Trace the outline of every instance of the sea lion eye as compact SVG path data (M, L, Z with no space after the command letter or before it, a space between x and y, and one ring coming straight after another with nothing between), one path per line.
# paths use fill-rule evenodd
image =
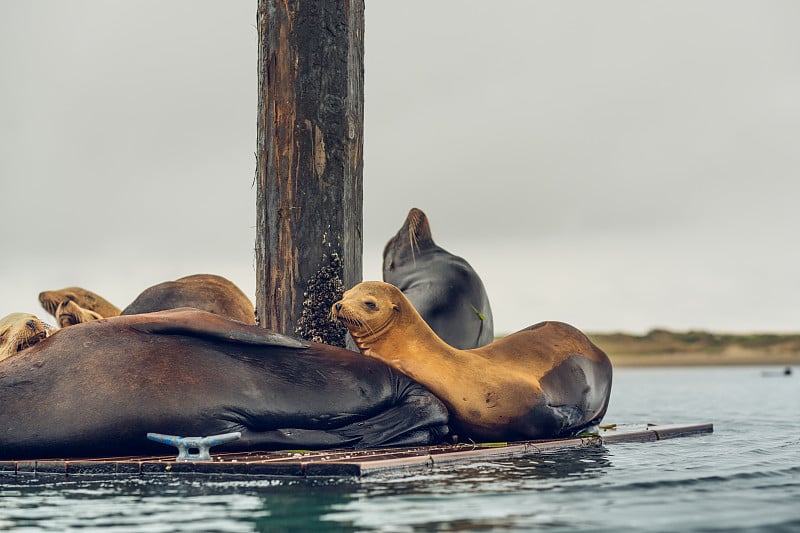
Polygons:
M371 301L366 301L364 302L367 307L372 310L377 310L377 306L375 302Z

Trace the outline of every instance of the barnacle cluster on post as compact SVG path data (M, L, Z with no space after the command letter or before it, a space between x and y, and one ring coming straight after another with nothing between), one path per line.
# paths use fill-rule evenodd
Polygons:
M342 281L343 269L341 258L336 251L323 255L319 267L313 276L308 280L303 296L302 312L294 332L298 336L310 341L344 347L346 342L347 330L340 322L333 320L330 315L331 306L342 297L344 290L344 285Z

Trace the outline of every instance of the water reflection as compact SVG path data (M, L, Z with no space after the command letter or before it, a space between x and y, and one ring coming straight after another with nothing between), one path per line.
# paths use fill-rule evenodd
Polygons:
M448 465L404 477L393 474L368 478L364 482L372 493L399 494L406 492L446 494L469 492L477 490L502 492L518 490L522 486L528 487L533 483L534 487L549 490L555 486L571 480L591 479L600 476L611 464L608 450L604 447L589 447L577 449L542 453L524 458L510 460Z
M498 528L505 520L512 524L514 502L504 502L501 511L486 503L486 499L505 494L513 496L523 490L552 491L576 481L598 478L611 465L606 448L594 447L564 452L544 453L518 460L437 466L433 469L404 475L395 473L361 479L332 480L320 479L238 479L207 477L153 477L147 478L63 480L57 478L11 477L0 478L0 530L33 527L47 532L79 528L85 531L119 529L130 531L254 531L333 529L344 531L377 527L385 523L386 513L392 513L392 522L424 527L442 523L441 508L445 500L454 520L447 521L450 529L474 528L487 519ZM479 510L477 516L466 518L470 514L467 509Z
M325 528L324 515L333 507L347 501L358 487L358 480L230 480L201 477L163 478L151 477L146 479L55 481L39 478L0 479L0 530L34 527L38 530L57 531L79 528L85 531L119 529L131 531L252 531Z
M387 530L387 517L391 517L390 530L469 530L518 528L522 522L528 526L566 526L563 516L563 497L555 496L564 491L579 492L581 487L596 486L612 465L608 451L604 446L540 454L526 458L504 461L475 463L445 467L428 472L404 476L390 475L365 479L352 500L334 505L325 519L370 530ZM568 522L573 525L581 517L571 517Z

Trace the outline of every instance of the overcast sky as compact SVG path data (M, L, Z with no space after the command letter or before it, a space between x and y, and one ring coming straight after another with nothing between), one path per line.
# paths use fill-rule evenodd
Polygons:
M732 332L800 330L800 208L800 31L799 1L562 1L367 0L365 42L364 279L381 279L381 249L413 205L427 212L437 244L470 261L489 291L497 332L509 332L546 319L564 320L586 331L644 332L654 327ZM144 287L200 271L225 275L254 299L255 146L257 93L256 1L3 0L0 11L0 316L23 310L51 319L36 301L39 291L80 284L124 308Z

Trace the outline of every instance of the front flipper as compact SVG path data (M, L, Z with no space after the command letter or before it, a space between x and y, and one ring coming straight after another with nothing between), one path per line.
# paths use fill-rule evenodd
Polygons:
M130 316L136 316L142 319L131 326L135 330L150 334L181 335L205 338L213 340L252 345L275 346L300 349L311 346L305 341L285 335L257 326L249 325L208 312L192 308L181 308L169 310Z
M337 428L319 429L288 428L258 432L240 426L235 429L243 434L241 439L219 448L258 450L299 449L364 448L402 446L423 446L440 443L448 434L448 411L442 402L419 384L414 383L409 386L397 405L388 407L378 415Z
M567 357L542 377L540 383L545 401L530 412L527 418L530 427L535 428L540 432L554 436L572 436L599 423L605 414L609 401L611 382L611 366L595 362L581 354L574 354Z
M356 448L399 446L432 445L442 441L449 433L448 421L449 414L444 404L434 395L418 383L412 383L406 389L396 405L390 407L374 417L339 428L331 431L345 438L358 438Z

